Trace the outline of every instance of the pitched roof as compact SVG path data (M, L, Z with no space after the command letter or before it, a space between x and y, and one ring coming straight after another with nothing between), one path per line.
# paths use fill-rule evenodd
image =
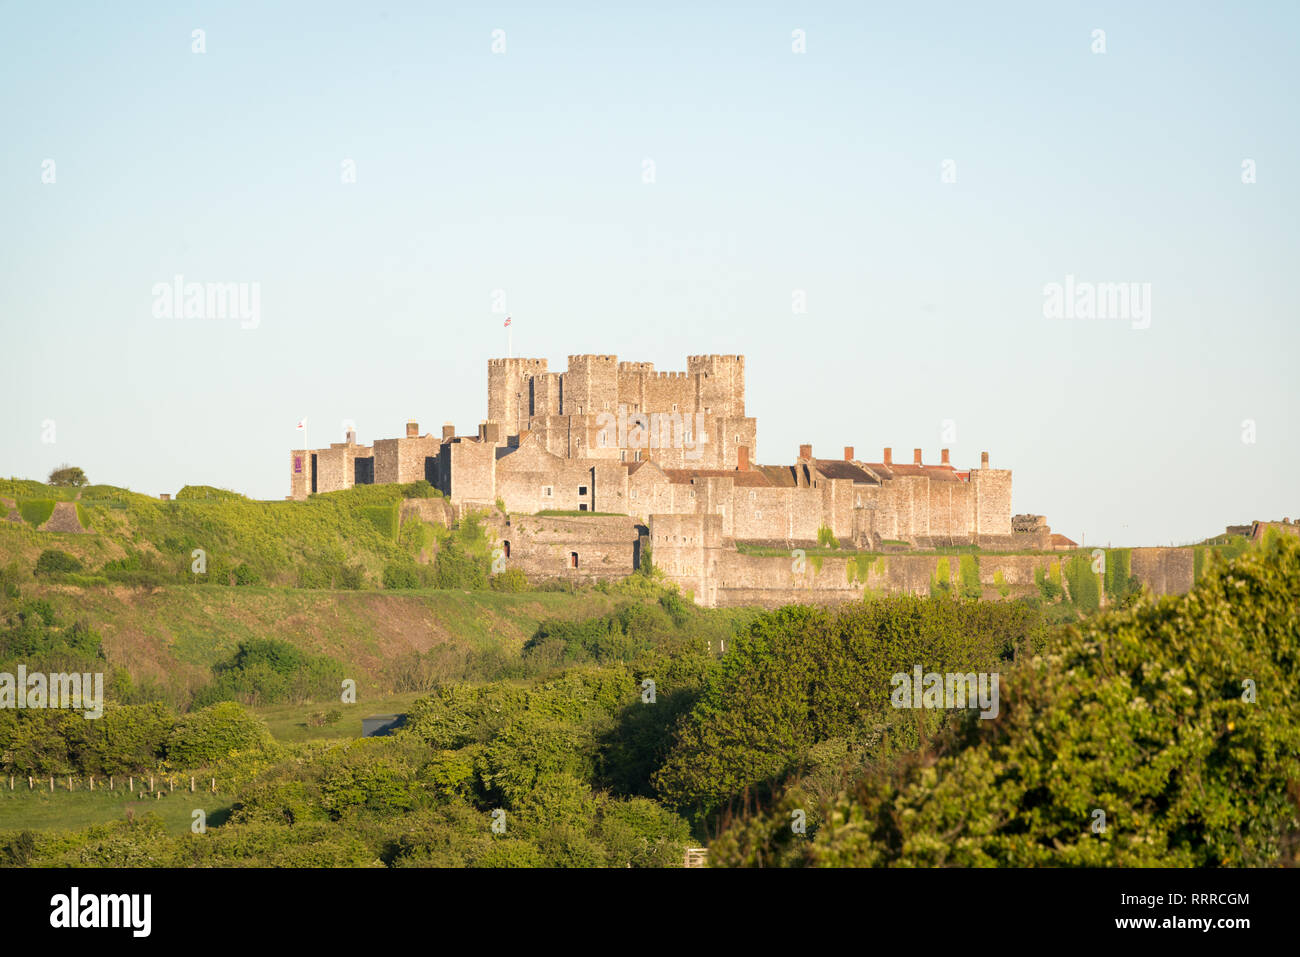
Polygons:
M901 464L897 463L888 464L880 463L863 463L866 467L885 478L895 478L903 476L922 476L939 481L969 481L969 472L958 472L950 465L916 465L912 463Z
M747 470L725 469L664 469L670 480L676 484L690 484L699 478L732 478L737 487L747 487L768 486L772 484L762 470L754 469Z
M814 463L819 472L829 479L844 479L859 484L876 485L880 484L878 479L860 465L851 461L829 459L813 459Z

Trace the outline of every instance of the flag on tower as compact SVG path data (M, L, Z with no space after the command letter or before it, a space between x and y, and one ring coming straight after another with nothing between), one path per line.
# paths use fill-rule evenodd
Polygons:
M509 327L511 324L511 318L507 317L504 324L505 327Z
M304 418L297 423L296 430L301 431L305 431L307 427L307 420L308 419Z

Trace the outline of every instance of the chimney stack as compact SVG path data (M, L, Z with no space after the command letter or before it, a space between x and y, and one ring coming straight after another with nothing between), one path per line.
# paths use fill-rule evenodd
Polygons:
M941 449L941 465L950 466L950 454L949 449Z
M417 421L413 420L408 420L406 424L406 438L417 438L419 433Z
M892 465L892 447L885 447L883 451L883 464L887 465Z
M922 449L916 448L918 449L914 449L914 465L918 466L922 465Z
M356 445L356 434L354 429L348 429L346 433L346 441L348 445Z
M447 441L455 436L455 428L453 423L449 422L444 422L442 429L442 437L443 441Z
M799 456L800 460L812 460L812 444L801 444L799 447Z
M749 471L750 467L749 456L749 448L745 444L737 447L737 470L744 472Z
M985 451L981 453L981 469L989 469L989 453Z
M854 449L851 445L844 447L844 460L847 462L854 460Z

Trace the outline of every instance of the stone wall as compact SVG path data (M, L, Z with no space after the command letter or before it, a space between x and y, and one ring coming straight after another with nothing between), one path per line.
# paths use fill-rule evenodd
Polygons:
M628 516L601 516L577 517L513 515L496 529L508 567L519 568L530 580L565 579L592 581L622 578L634 571L639 557L639 538L645 529Z

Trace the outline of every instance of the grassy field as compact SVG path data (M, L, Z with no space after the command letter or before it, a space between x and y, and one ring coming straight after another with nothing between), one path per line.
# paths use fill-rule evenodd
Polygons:
M48 778L44 783L45 789L28 790L26 780L15 781L15 790L9 791L7 777L0 789L0 829L75 830L96 824L129 819L141 820L152 814L161 820L169 832L179 834L189 831L195 809L205 810L207 826L217 827L228 817L232 796L201 789L192 795L188 790L181 790L179 780L175 792L161 791L161 798L150 795L141 798L140 781L136 781L137 790L133 793L124 788L125 778L114 783L119 785L113 792L103 788L97 779L95 792L88 791L85 780L74 780L74 791L66 790L66 780L55 779L56 790L49 792Z
M311 703L302 705L274 705L248 709L264 720L277 740L288 743L298 743L312 741L343 741L362 737L362 720L372 715L405 713L425 693L412 692L402 694L378 696L368 700L360 694L357 703L352 705ZM313 716L333 710L341 712L341 718L333 725L316 726L311 723Z

